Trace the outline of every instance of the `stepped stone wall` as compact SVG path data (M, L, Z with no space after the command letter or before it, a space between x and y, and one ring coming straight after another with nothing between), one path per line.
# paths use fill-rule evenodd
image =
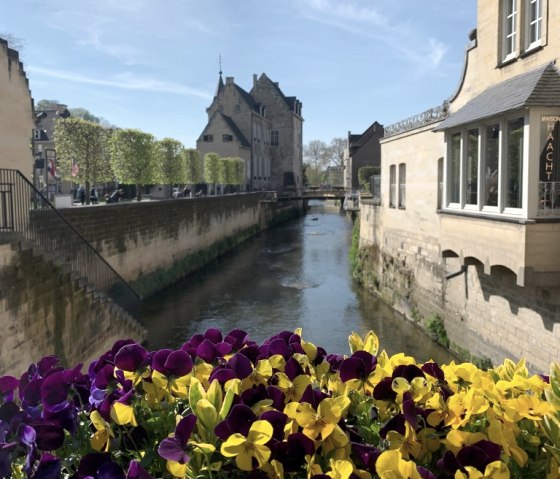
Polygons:
M128 338L143 341L145 334L144 329L124 311L106 298L93 293L87 286L84 279L79 279L40 254L30 246L20 242L0 244L0 329L2 333L0 344L0 376L4 374L20 375L29 365L46 355L57 355L67 367L82 362L87 366L91 360L110 348L117 339Z

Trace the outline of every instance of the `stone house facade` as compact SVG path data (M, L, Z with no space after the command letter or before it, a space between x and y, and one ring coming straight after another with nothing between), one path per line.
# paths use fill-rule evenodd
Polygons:
M250 191L265 189L281 191L290 190L300 190L302 183L302 129L301 102L294 97L286 97L279 88L278 83L272 82L264 73L259 77L253 75L253 87L249 93L236 84L233 77L227 77L224 84L221 74L212 104L207 108L208 122L197 141L197 149L201 157L213 151L223 157L233 156L243 158L246 163L246 189Z
M33 156L31 147L34 125L33 103L27 77L17 51L10 48L7 41L0 37L0 105L2 105L2 113L0 117L0 168L19 169L31 182L33 171Z
M478 26L469 36L463 73L457 91L440 106L387 128L381 143L381 205L365 201L361 213L362 244L369 245L375 258L375 286L405 314L418 320L437 314L442 317L450 340L475 354L500 363L504 357L526 358L533 369L547 372L549 363L560 360L560 191L558 134L560 115L560 73L556 66L560 53L560 3L549 0L502 0L494 2L478 0Z
M347 149L344 160L344 186L347 190L356 191L360 188L358 173L359 168L366 166L380 167L381 163L381 153L380 140L384 134L384 127L376 121L361 134L353 134L348 131Z

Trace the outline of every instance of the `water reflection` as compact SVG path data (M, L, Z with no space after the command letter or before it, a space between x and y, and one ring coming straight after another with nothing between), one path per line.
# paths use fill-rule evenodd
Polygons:
M211 326L224 331L239 328L247 331L252 339L259 342L282 330L292 330L302 326L305 339L323 347L329 352L348 354L347 337L353 330L363 334L372 328L380 338L381 347L392 353L403 351L421 361L431 358L439 362L447 362L452 358L416 327L395 313L383 302L353 283L349 274L348 251L351 239L352 220L336 208L318 202L313 204L305 217L266 231L214 264L155 296L145 303L140 318L148 330L149 348L178 347L193 334L203 332Z

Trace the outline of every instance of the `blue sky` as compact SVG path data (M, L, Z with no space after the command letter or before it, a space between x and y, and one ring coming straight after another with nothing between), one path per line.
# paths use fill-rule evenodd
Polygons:
M476 0L39 0L1 0L0 30L23 41L22 56L34 100L55 99L73 108L81 107L119 127L140 129L158 138L169 137L178 139L187 147L193 147L207 120L206 110L216 89L221 54L223 76L233 76L238 85L249 92L254 74L265 73L280 86L286 96L296 96L303 103L304 143L317 139L328 142L335 137L345 137L348 132L361 133L374 121L387 125L439 105L455 91L460 78L469 31L476 26Z

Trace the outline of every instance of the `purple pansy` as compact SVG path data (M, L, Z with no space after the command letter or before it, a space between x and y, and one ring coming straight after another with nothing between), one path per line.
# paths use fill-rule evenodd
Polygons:
M246 437L248 434L251 426L257 419L257 417L251 409L251 408L244 404L236 404L231 409L225 420L217 424L214 431L215 435L223 440L227 440L233 433L239 433Z
M164 439L160 444L158 448L159 455L165 459L177 462L181 464L186 464L191 459L187 451L187 447L188 441L193 431L197 421L197 417L190 413L189 415L180 420L175 429L174 437Z
M139 370L146 365L145 363L148 353L144 347L136 343L131 344L127 344L119 349L115 356L115 366L123 371L134 372Z
M305 455L312 455L315 453L315 446L314 441L310 439L301 432L297 432L289 435L286 441L273 443L271 446L273 457L281 463L282 463L284 470L287 473L300 471L305 462Z
M176 377L176 378L185 376L191 372L193 368L192 360L189 354L181 349L176 351L168 349L163 349L156 352L153 357L152 364L153 369L169 377Z
M377 363L377 358L366 351L356 351L351 357L344 359L340 365L339 372L341 381L346 382L352 379L357 379L361 381L367 381L371 373L376 369Z

